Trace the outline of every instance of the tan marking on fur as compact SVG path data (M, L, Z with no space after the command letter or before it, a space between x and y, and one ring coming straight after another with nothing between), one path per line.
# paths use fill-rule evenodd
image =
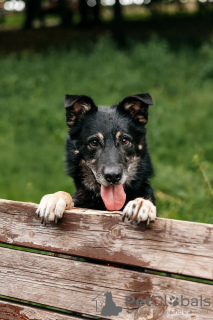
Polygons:
M128 175L126 182L127 185L131 183L132 180L136 180L137 178L137 171L140 159L141 158L137 156L133 156L135 157L129 158L129 164L127 169Z
M76 119L76 116L72 114L69 114L67 118L68 119L67 124L68 125L73 125Z
M89 162L84 161L86 160L81 160L81 165L83 176L83 182L86 187L90 190L94 190L93 191L97 190L97 183L95 178L91 170Z
M82 110L82 111L86 112L84 111L89 111L91 107L92 106L82 103L76 102L74 105L74 109L76 113L77 113Z
M76 149L75 151L74 149L74 154L78 154L79 152L80 151Z
M138 111L140 108L141 103L138 101L139 102L130 103L126 103L124 106L125 109L127 110L132 107L133 109L134 107L135 111Z
M90 161L92 162L90 163L94 164L96 161L96 159L94 159Z
M99 132L95 135L101 140L104 140L104 136L100 133Z
M135 198L137 199L133 200L136 206L134 213L132 218L135 219L136 219L141 208L143 204L144 200L143 198Z
M130 115L136 119L141 123L142 123L146 124L148 120L146 118L143 114L144 112L146 115L146 108L142 107L141 102L139 101L135 101L137 102L127 103L124 106L125 109L129 111Z
M143 118L145 117L141 115L137 115L139 116L136 116L136 118L139 122L143 123L147 123L147 119Z
M116 139L120 139L118 138L120 137L122 133L118 131L116 134Z
M138 149L141 150L142 150L143 146L142 145L138 145Z
M90 105L86 104L82 104L82 105L86 111L89 111L91 109L91 105L89 104Z
M74 206L72 198L70 194L66 192L62 191L59 191L54 194L60 198L61 197L65 200L67 207L65 208L72 208Z

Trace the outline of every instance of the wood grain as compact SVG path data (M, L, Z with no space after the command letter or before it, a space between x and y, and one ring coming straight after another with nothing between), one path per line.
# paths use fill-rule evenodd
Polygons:
M105 316L106 319L128 320L157 319L188 319L193 315L195 319L205 319L208 311L208 319L213 319L213 286L205 284L195 283L183 280L170 278L111 267L59 258L5 248L0 248L0 295L16 298L76 312L80 312L89 315L97 316L96 307L96 303L94 300L101 292L103 300L103 293L111 291L113 299L117 306L122 306L122 311L116 316ZM204 299L209 298L210 306L199 305L195 307L192 306L184 307L180 305L173 307L168 302L171 296L178 297L180 302L181 296L190 300L194 298L200 301L201 294ZM146 306L137 307L136 303L126 306L126 296L134 296L135 299L148 297L152 300L154 296L161 296L155 299L155 304L160 303L166 294L167 299L167 303L155 307L152 302L150 307ZM182 317L177 317L178 311ZM144 312L148 315L144 319ZM185 309L186 314L182 313ZM194 312L200 312L198 315Z
M63 219L57 225L53 224L49 224L45 227L41 226L40 222L35 213L37 204L16 202L5 200L0 200L0 242L57 252L135 266L184 275L198 277L206 279L213 279L213 225L166 219L159 218L148 226L142 224L138 226L133 223L127 222L121 222L121 213L117 212L107 212L73 208L72 210L66 212Z
M14 303L7 301L0 300L0 319L3 320L81 320L86 318L72 316L58 313L53 311L49 311L35 307L27 306L22 304Z

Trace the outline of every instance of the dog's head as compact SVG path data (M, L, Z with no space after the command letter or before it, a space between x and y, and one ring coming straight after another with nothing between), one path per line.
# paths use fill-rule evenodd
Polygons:
M143 158L146 154L146 130L145 126L148 120L148 106L153 104L150 93L128 96L118 104L111 107L97 107L91 98L83 95L65 95L66 120L69 130L69 136L67 144L68 162L72 163L69 167L71 176L80 178L85 187L96 192L100 192L105 205L108 210L120 210L123 206L126 198L125 191L125 186L131 186L137 178L138 169L142 165ZM75 172L71 169L75 168Z

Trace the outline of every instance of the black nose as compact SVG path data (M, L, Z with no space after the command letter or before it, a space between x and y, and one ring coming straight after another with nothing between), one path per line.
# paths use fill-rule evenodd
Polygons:
M122 176L123 170L122 172L122 167L120 166L112 166L108 167L104 167L103 172L104 178L109 182L113 184L118 183Z

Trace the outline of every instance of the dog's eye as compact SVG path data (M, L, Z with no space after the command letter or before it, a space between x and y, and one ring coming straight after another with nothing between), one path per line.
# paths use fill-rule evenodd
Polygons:
M124 137L121 139L121 144L124 145L128 145L130 141L129 140L128 138Z
M89 145L92 147L97 147L99 144L99 140L95 138L94 138L90 140Z

